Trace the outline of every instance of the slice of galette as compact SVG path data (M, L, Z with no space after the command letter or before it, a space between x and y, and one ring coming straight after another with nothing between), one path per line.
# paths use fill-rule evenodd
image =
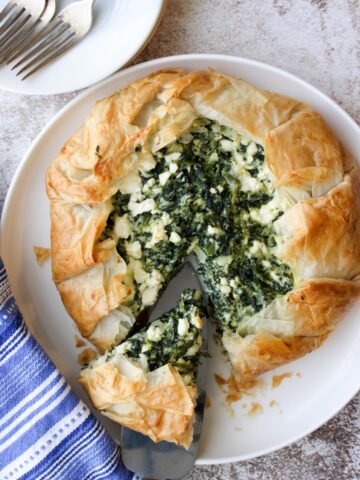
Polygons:
M196 384L197 372L201 354L200 349L202 342L202 329L204 313L200 291L187 289L181 295L176 307L125 340L86 366L81 372L79 380L89 395L95 407L108 417L120 424L147 435L155 442L164 440L178 444L187 448L192 444L194 413L197 395Z

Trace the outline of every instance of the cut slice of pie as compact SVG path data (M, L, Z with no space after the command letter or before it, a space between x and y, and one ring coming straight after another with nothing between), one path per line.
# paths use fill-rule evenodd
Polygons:
M81 372L79 380L87 391L95 407L108 417L121 424L149 436L155 443L164 440L178 444L188 448L192 442L193 432L194 409L196 404L196 379L202 341L201 331L204 317L201 292L187 289L182 294L175 308L165 314L159 319L149 324L86 366Z

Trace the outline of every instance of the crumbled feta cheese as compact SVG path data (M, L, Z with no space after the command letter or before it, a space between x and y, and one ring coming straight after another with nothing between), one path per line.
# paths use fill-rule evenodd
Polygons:
M145 343L142 347L141 351L142 353L146 353L147 351L151 350L151 345L147 343Z
M217 188L218 192L221 193L225 190L224 189L222 185L218 185Z
M223 232L220 228L214 227L213 228L210 224L209 226L208 224L207 231L210 235L219 235L223 233Z
M167 239L167 235L163 225L160 223L155 223L151 225L152 238L146 245L147 247L151 247L159 242Z
M231 287L229 286L225 286L221 285L220 287L220 291L224 294L227 295L231 293Z
M174 162L172 162L169 166L169 170L171 173L175 173L178 169L178 165Z
M241 175L239 178L242 187L244 191L257 191L262 189L263 187L262 183L255 178L254 178L249 175Z
M164 186L170 177L171 176L171 172L169 171L165 171L159 175L159 181L162 186Z
M165 156L165 161L170 162L172 162L179 159L181 157L181 153L179 152L174 152Z
M141 368L145 371L149 370L148 369L148 361L147 356L142 353L140 353L138 360Z
M255 143L253 142L251 142L247 147L247 154L251 155L252 156L256 154L257 152L257 147Z
M187 350L186 355L187 356L194 356L198 351L200 346L197 344L196 344L192 346Z
M220 143L221 148L225 151L232 151L233 149L233 142L229 140L226 139L222 139Z
M158 287L149 287L145 289L142 294L142 302L144 306L149 306L155 303L157 296L159 290Z
M167 212L164 212L162 215L161 219L164 226L165 226L169 225L172 221L171 217L170 216Z
M151 198L145 200L140 203L133 202L132 199L130 201L128 205L129 208L134 217L142 213L148 212L154 210L156 206L155 201Z
M147 338L152 341L156 342L160 341L163 335L163 330L162 325L151 325L147 331Z
M132 229L131 223L129 222L128 215L126 214L122 216L115 216L114 226L114 230L115 234L118 238L122 238L125 239L129 237L131 233Z
M143 187L143 191L146 192L152 187L153 187L155 183L155 179L154 178L150 178L145 184Z
M129 345L128 342L125 342L121 344L116 347L116 354L122 354L126 353L128 345Z
M215 188L211 187L210 189L210 193L215 194L217 193L217 190Z
M192 315L191 320L190 319L192 326L193 324L196 328L201 329L203 324L201 317L198 315Z
M154 269L151 273L150 277L147 281L147 284L150 286L159 286L163 283L164 279L162 275L159 270Z
M173 232L171 232L169 239L172 243L176 244L180 242L181 242L181 237L177 234L179 233Z
M233 279L231 279L229 283L232 288L236 288L237 286L237 284L235 280Z
M179 318L177 331L178 331L179 336L184 336L188 333L189 329L189 323L187 319L183 318Z
M138 260L130 260L130 264L129 265L133 270L135 281L140 284L141 283L145 282L150 276L143 268L143 263Z
M142 254L142 250L141 245L139 241L137 241L130 243L126 243L126 251L128 255L136 259L137 259L141 258Z
M222 277L220 280L220 284L223 285L228 285L228 281L226 277Z

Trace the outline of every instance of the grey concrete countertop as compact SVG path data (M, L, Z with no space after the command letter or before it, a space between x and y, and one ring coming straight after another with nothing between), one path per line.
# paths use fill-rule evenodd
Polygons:
M356 121L360 121L360 0L169 0L164 17L159 29L142 53L132 63L136 63L161 56L198 52L232 54L266 62L289 71L316 86L340 104ZM196 467L186 480L230 479L253 480L277 479L282 480L331 480L360 480L360 396L358 395L337 415L325 425L304 439L275 453L249 461L225 465ZM0 206L2 206L7 190L17 166L30 143L57 111L76 95L76 93L48 97L26 96L0 91Z

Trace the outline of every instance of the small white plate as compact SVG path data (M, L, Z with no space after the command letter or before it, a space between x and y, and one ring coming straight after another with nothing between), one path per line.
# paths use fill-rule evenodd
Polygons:
M44 177L47 168L64 142L83 122L95 101L130 83L134 80L158 69L182 67L189 70L212 68L240 77L258 86L306 101L319 111L347 147L360 160L360 129L344 111L326 96L305 82L274 67L240 58L217 55L201 55L197 54L159 59L127 69L80 95L62 110L34 141L18 170L8 194L2 217L2 253L17 302L31 330L77 393L89 404L88 400L76 380L79 369L74 341L76 330L73 323L66 313L51 279L49 263L41 268L37 265L32 249L34 245L49 246L49 206L45 191ZM227 371L222 358L214 344L210 345L211 353L208 392L212 406L206 411L198 464L210 464L236 461L253 458L290 444L316 429L338 412L360 389L360 304L358 303L321 348L313 353L276 371L275 374L292 372L291 378L286 378L278 388L272 389L270 385L273 373L265 375L266 386L259 390L255 397L246 397L233 405L233 415L223 406L224 398L212 374ZM99 416L114 437L118 438L120 428ZM248 415L253 402L261 404L263 413Z
M68 92L84 88L99 82L113 73L128 62L142 49L158 26L165 6L165 0L96 0L93 8L94 18L93 27L86 37L76 46L53 63L26 80L22 82L9 67L0 67L0 88L14 92L26 94L48 95ZM58 11L74 0L57 0ZM6 4L9 0L0 0L0 11Z

